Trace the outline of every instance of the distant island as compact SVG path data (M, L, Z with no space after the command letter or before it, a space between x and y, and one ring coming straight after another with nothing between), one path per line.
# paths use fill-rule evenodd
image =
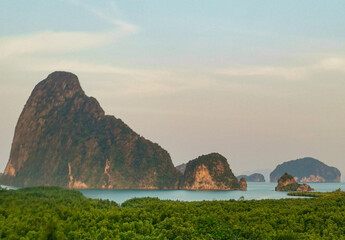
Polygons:
M253 173L255 174L247 175L241 175L237 176L237 179L240 180L242 178L246 179L247 182L265 182L265 180L264 175L263 175L259 173Z
M80 189L92 188L113 189L177 189L200 190L246 190L246 180L238 181L232 172L226 159L218 153L207 154L191 161L181 167L175 168L168 152L159 145L148 140L136 133L120 119L106 115L96 99L85 94L80 85L78 77L71 72L52 72L48 77L37 84L26 103L17 123L9 159L3 175L0 179L1 184L13 186L59 186Z
M270 175L270 182L277 182L280 177L285 173L288 173L294 176L296 181L303 182L340 182L341 174L337 168L328 166L315 158L307 157L301 159L293 160L285 162L279 165L274 169Z
M177 166L176 165L177 170L179 170L183 175L186 169L187 164L186 163L182 163L184 164L181 164Z

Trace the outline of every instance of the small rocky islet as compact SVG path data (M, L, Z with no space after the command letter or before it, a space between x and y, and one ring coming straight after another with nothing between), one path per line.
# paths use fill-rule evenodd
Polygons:
M278 183L277 187L276 185L275 191L292 191L305 192L314 191L314 189L309 186L310 185L304 184L300 184L296 182L295 178L291 175L287 173L285 173L279 178Z
M185 169L184 174L181 180L179 185L179 189L188 190L247 190L247 185L245 179L237 180L229 166L227 159L221 155L217 153L212 153L207 155L203 155L195 159L188 162Z

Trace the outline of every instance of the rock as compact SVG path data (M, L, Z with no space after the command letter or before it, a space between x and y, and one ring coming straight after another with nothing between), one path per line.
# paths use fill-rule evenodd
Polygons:
M237 176L237 179L240 180L242 178L246 178L244 179L248 182L265 182L265 179L263 175L259 173L255 173L248 176L249 175L241 175Z
M278 165L275 169L270 175L270 182L276 182L281 175L287 172L295 176L297 181L304 182L340 182L341 174L337 168L328 166L320 161L313 158L309 157L305 158L289 161L282 164Z
M305 184L298 184L293 176L288 174L287 172L280 177L278 181L278 185L276 186L275 191L315 191L309 185Z
M80 85L76 75L66 72L54 72L36 86L32 92L20 116L16 127L9 160L1 181L5 185L23 186L54 185L72 188L98 188L121 189L177 189L179 181L182 175L173 165L169 153L158 145L138 135L120 119L106 115L95 98L86 96Z
M300 191L305 192L313 191L315 190L308 185L306 184L299 184L299 186L296 191Z
M295 180L293 176L292 176L287 173L285 173L279 178L277 187L274 189L277 191L296 191L298 189L299 185Z
M240 190L247 191L247 182L245 178L241 178L239 182L240 184Z
M308 177L304 177L299 180L301 182L326 182L325 178L324 178L320 176L315 176L312 174ZM298 177L297 178L298 180Z
M183 174L184 174L187 164L183 163L184 164L181 164L177 166L176 167L177 171L178 170Z
M203 155L195 159L188 162L183 176L181 181L179 185L179 189L190 190L240 190L241 188L240 184L232 172L227 161L225 157L217 153L212 153L207 155Z

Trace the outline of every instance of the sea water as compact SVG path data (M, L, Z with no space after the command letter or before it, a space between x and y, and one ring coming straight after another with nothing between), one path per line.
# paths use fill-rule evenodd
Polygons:
M116 190L94 189L84 189L80 190L85 197L96 199L107 199L116 202L120 204L127 200L132 198L151 197L156 197L163 200L195 201L214 200L228 200L232 199L237 200L241 199L250 200L292 198L296 198L288 196L286 192L278 192L274 191L275 187L278 183L262 182L247 182L247 191L199 191L177 190ZM307 183L318 192L330 192L339 189L345 192L345 182L341 182L339 183ZM15 187L1 186L10 189L18 189Z
M210 200L227 200L232 199L236 200L240 199L251 200L291 198L286 192L277 192L274 190L277 183L263 182L247 182L247 191L199 191L177 190L115 190L93 189L87 189L79 190L87 197L97 199L107 199L116 202L120 204L127 200L132 198L151 197L156 197L163 200L197 201ZM345 181L340 183L307 183L318 192L327 192L334 191L340 188L343 192L345 189Z

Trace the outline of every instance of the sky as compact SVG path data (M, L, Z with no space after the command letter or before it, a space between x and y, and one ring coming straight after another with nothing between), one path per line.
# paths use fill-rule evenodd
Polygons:
M218 152L226 157L235 175L265 169L271 170L283 162L304 157L314 157L331 166L337 167L345 176L345 4L343 0L322 1L318 0L264 0L215 0L131 0L121 1L101 0L97 1L75 0L44 1L40 0L0 0L0 173L4 169L8 160L16 123L24 105L35 85L53 71L70 71L77 75L86 94L97 99L107 114L120 118L139 134L159 144L169 152L175 165L187 162L203 154Z

